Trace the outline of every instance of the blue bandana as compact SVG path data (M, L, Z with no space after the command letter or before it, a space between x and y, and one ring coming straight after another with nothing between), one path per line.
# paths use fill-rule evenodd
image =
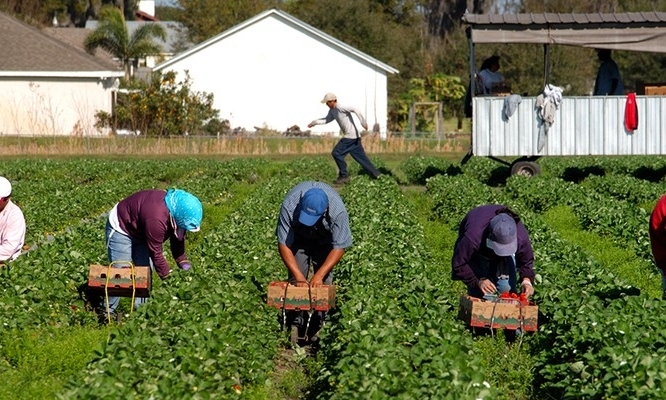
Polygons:
M198 198L191 194L183 190L177 189L169 189L165 197L165 202L170 213L177 227L189 231L194 232L199 231L203 214L202 205Z

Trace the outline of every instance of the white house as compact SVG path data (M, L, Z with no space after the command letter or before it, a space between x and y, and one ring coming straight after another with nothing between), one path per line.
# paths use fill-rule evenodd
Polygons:
M118 78L123 76L123 72L115 65L94 57L11 17L0 12L0 45L2 55L0 59L0 135L63 135L86 136L105 134L94 127L95 115L98 111L112 112L113 96Z
M385 137L387 124L387 74L399 72L394 68L277 9L270 9L203 42L154 67L156 71L177 71L181 79L188 71L194 91L213 93L216 108L220 110L220 118L229 120L231 127L253 131L257 128L273 129L282 132L295 125L306 131L308 122L326 115L329 109L320 102L328 91L336 93L339 103L356 107L364 113L370 129L376 129ZM338 133L339 128L336 122L311 128L314 134Z

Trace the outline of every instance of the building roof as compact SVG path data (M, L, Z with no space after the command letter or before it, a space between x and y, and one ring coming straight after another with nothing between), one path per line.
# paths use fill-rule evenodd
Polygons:
M630 13L540 13L518 14L465 14L461 21L469 25L470 37L474 43L526 43L559 44L595 48L604 48L620 50L654 52L666 52L666 12L634 12Z
M87 29L75 27L48 27L41 30L45 33L63 42L84 52L85 52L85 48L84 43L86 38L91 32ZM115 60L113 55L103 49L99 48L95 51L94 56L107 65L116 69L120 67L120 64Z
M265 11L199 44L156 66L154 69L159 70L169 67L175 63L220 41L267 18L276 18L309 34L328 44L353 58L359 59L367 63L375 66L383 70L388 73L398 73L398 70L388 65L321 31L283 11L274 8Z
M512 24L517 25L557 25L568 24L581 26L595 24L611 25L616 24L630 24L635 25L648 26L656 24L660 26L666 26L666 12L631 12L629 13L535 13L513 14L474 14L468 13L463 16L463 21L470 24L481 25L491 25L495 24L502 25Z
M7 76L80 76L98 77L123 76L117 66L105 62L16 19L5 13L0 13L0 40L2 51L0 58L0 76Z

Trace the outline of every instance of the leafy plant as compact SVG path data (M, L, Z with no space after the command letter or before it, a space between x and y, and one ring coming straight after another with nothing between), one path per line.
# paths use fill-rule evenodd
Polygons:
M219 119L219 111L213 107L213 95L209 93L192 91L190 77L187 73L182 81L176 81L176 73L171 70L163 74L159 73L153 74L150 82L136 81L129 85L126 93L119 93L114 115L101 111L96 114L96 122L95 126L99 129L104 128L111 128L115 131L120 128L126 129L148 136L174 136L209 134L229 134L229 126L228 121Z

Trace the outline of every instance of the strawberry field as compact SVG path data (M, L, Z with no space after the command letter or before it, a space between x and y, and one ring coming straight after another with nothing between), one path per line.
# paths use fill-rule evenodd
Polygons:
M280 330L277 310L265 306L265 291L269 281L285 279L286 272L278 254L274 231L279 206L288 189L301 180L332 181L334 169L328 156L278 162L259 159L213 160L6 160L0 170L14 185L13 200L22 207L27 222L26 253L0 271L0 399L62 398L155 399L569 399L653 399L666 397L666 302L662 301L660 276L652 263L647 228L651 208L666 189L666 160L658 157L552 158L539 160L543 174L530 178L509 175L508 166L483 158L473 158L464 166L429 156L413 156L390 168L379 159L372 159L386 174L376 181L360 173L352 162L352 182L338 189L349 211L354 243L334 270L338 305L321 332L318 352L291 349L287 333ZM186 245L194 267L188 271L175 270L167 280L155 282L150 302L114 324L100 327L81 294L90 264L106 264L104 241L105 213L120 199L140 189L179 187L197 195L205 206L201 232L190 235ZM539 305L539 330L509 344L501 334L474 336L457 317L458 301L465 288L450 277L450 261L458 223L469 209L484 203L504 203L519 213L532 239L537 276L534 299Z

